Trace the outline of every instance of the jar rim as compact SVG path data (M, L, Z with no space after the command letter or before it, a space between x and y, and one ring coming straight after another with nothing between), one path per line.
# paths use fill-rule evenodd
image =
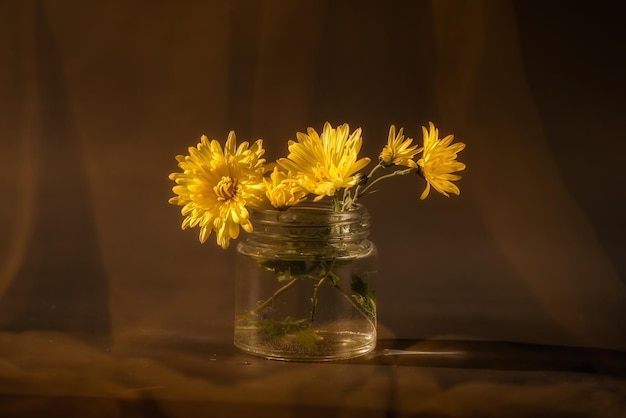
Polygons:
M293 222L295 218L299 215L307 216L310 221L322 221L326 223L343 222L370 215L364 205L357 203L354 208L343 211L334 211L330 205L317 202L308 202L298 205L289 207L285 209L277 209L273 208L269 209L249 209L250 217L259 222Z

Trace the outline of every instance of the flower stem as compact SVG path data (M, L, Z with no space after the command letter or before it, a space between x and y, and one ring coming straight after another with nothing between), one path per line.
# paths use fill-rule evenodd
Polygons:
M285 292L296 284L299 278L294 278L286 284L277 290L267 299L263 303L253 310L253 314L258 314L272 304L273 304L275 298L276 298Z
M313 324L315 320L315 317L318 299L317 296L319 287L324 283L329 276L332 276L333 282L338 279L336 275L331 271L337 259L333 259L326 267L326 263L321 263L320 268L321 269L323 265L325 269L319 280L314 287L313 294L311 300L311 308L310 323Z
M354 197L350 203L352 206L362 194L360 191L361 186L359 183L356 188L354 193ZM381 168L384 168L384 164L380 163L373 168L367 176L366 179L371 179L371 178L376 171ZM344 200L344 210L346 209L345 204L345 197ZM366 189L368 188L367 186Z
M377 178L363 188L356 197L357 198L363 195L374 185L382 180L396 176L406 175L419 170L419 168L409 168L402 170L397 170L389 174L384 175Z
M342 206L339 200L337 193L335 193L332 198L332 206L333 212L341 212L342 210Z
M318 293L319 287L323 284L326 279L327 275L326 275L319 280L314 287L313 294L311 300L311 304L310 323L313 324L315 320L315 317L318 299Z
M332 270L336 260L334 258L323 271L321 277L310 276L309 272L292 279L287 283L277 290L261 304L252 311L253 314L258 314L269 306L273 304L275 299L295 285L300 279L312 279L317 280L313 292L311 299L310 325L314 324L317 308L319 287L326 283L334 287L342 293L348 300L368 321L374 327L376 326L368 312L354 300L353 295L341 285L340 277L335 274Z
M373 322L369 313L353 299L353 295L341 285L341 283L338 277L331 273L335 277L333 281L332 285L342 293L350 302L368 321L375 329L376 324Z

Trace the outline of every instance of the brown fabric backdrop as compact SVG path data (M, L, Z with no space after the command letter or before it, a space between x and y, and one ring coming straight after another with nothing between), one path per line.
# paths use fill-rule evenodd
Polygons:
M364 155L376 157L392 122L419 139L421 126L431 120L469 145L460 157L467 165L460 198L433 196L421 203L418 198L424 184L403 177L367 201L373 219L372 238L380 249L379 307L383 335L404 338L455 337L626 349L625 233L622 160L624 149L624 46L614 5L601 3L592 11L572 3L528 1L274 1L88 2L68 1L0 1L0 266L0 325L4 331L51 330L102 335L115 341L143 329L162 329L219 339L231 338L234 247L224 252L211 242L200 246L196 231L180 231L180 209L167 204L172 185L166 176L176 169L175 155L196 144L202 134L223 140L232 128L241 140L265 139L268 160L285 154L287 140L310 125L320 129L325 120L364 128Z

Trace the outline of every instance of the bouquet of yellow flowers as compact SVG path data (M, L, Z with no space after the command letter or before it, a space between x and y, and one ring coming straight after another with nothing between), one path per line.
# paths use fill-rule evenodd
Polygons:
M247 141L237 145L234 131L230 132L224 147L216 140L210 140L204 135L197 147L190 147L188 155L175 157L182 172L173 173L169 176L177 185L172 189L176 195L168 201L172 204L182 206L183 228L200 227L199 239L203 244L214 230L218 245L228 249L230 240L239 237L240 227L250 233L253 228L249 218L249 208L260 209L271 207L281 209L301 204L311 195L316 202L328 196L335 211L352 210L360 198L373 191L373 186L391 177L416 173L427 182L420 199L425 199L432 187L443 195L460 194L459 188L452 182L462 178L454 173L465 169L465 164L457 161L457 154L466 147L464 143L453 143L453 134L440 139L438 130L431 122L428 129L423 126L423 148L415 145L412 138L405 137L402 128L398 130L392 125L389 130L388 141L381 151L378 164L367 174L361 172L370 162L370 158L358 158L362 143L361 128L350 132L348 123L334 128L326 122L320 135L312 128L308 128L307 133L296 133L297 141L288 141L289 156L268 164L262 157L265 151L262 140L258 140L251 146ZM381 174L389 167L394 171Z
M420 199L426 198L432 188L445 195L460 193L454 182L461 177L454 173L466 167L455 159L465 145L453 142L452 134L440 139L438 131L431 122L428 129L423 127L423 148L417 145L392 125L376 165L366 175L362 171L370 162L370 158L359 158L362 141L360 128L351 132L347 123L335 128L326 122L320 135L312 127L288 142L288 156L266 164L262 141L236 143L235 134L231 131L223 149L219 142L203 136L197 147L189 147L189 155L176 157L183 172L170 174L170 179L177 182L170 203L182 206L183 229L198 226L200 241L204 243L214 230L219 245L226 250L231 239L238 238L241 227L250 235L238 247L235 318L235 345L247 352L269 358L312 361L354 357L371 351L376 345L376 300L371 280L376 272L376 246L366 238L369 233L369 215L359 200L374 191L374 187L388 178L414 173L427 182Z

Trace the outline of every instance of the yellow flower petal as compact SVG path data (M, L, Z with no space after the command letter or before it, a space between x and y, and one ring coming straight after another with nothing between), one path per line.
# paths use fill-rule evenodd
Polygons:
M282 171L276 166L268 179L265 179L266 196L271 204L275 208L282 209L299 204L306 199L308 192L301 186L299 181L289 172L286 173Z
M204 135L197 147L190 147L188 156L177 156L178 165L182 172L172 173L168 177L177 184L172 189L176 196L169 199L169 203L182 206L181 213L185 217L182 223L183 229L200 225L199 239L203 244L214 230L217 234L216 241L224 249L228 247L230 239L237 238L241 227L249 233L252 227L248 219L247 206L253 206L262 201L264 194L263 175L266 170L262 156L264 152L261 140L256 141L251 147L247 141L237 146L235 133L231 131L223 149L217 140L210 140Z
M423 200L429 195L431 185L436 190L446 196L450 193L460 195L460 190L452 181L460 180L461 176L451 173L464 170L466 166L463 163L456 161L457 153L465 148L465 143L458 143L452 144L453 139L453 135L449 135L440 140L438 137L438 131L432 122L429 122L429 129L422 127L424 142L424 149L422 157L417 163L421 170L423 176L427 182L426 187L420 198Z
M369 158L356 159L362 145L361 128L357 129L350 135L349 124L344 124L334 128L326 121L320 136L313 128L307 128L307 134L301 133L296 134L297 141L289 141L288 145L289 153L288 157L279 159L277 163L283 170L293 173L294 178L298 180L301 187L309 193L317 195L314 200L318 201L325 196L333 196L339 189L353 187L356 183L355 174L370 163Z
M386 167L394 165L414 168L418 166L413 159L415 155L422 151L422 148L418 148L417 145L412 145L413 139L411 138L404 138L403 129L401 127L397 134L395 125L391 125L389 131L388 140L379 157L380 162Z

